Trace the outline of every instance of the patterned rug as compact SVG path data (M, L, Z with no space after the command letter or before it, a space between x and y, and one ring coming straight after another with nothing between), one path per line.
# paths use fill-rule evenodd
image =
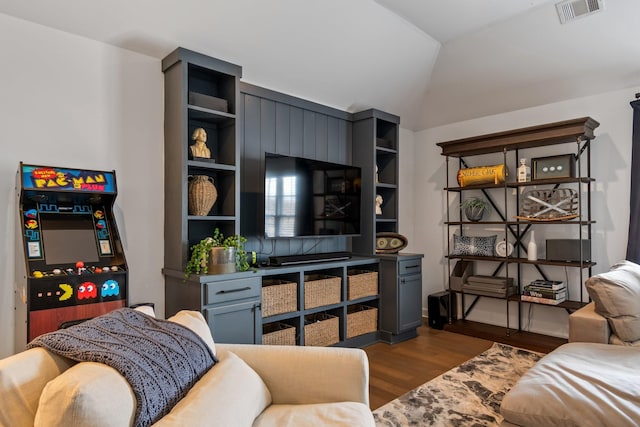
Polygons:
M490 349L415 389L373 411L377 426L397 427L402 426L438 426L479 427L498 426L503 419L499 412L500 405L503 397L524 373L544 355L498 343L494 343Z

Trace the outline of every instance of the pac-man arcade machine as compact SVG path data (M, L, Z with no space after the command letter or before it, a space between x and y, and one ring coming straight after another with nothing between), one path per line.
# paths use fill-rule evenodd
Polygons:
M109 172L20 164L18 174L18 243L23 248L16 251L16 352L34 338L44 333L126 306L128 269L113 212L113 206L117 193L115 171Z

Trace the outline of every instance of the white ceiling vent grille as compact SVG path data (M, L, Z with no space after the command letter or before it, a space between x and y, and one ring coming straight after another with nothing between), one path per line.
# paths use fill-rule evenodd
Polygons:
M581 17L587 16L600 11L604 9L604 0L566 0L556 4L556 8L561 22L563 24Z

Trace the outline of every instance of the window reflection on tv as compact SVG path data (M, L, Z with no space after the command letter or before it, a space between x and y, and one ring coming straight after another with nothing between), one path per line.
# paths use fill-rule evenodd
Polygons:
M269 238L280 238L347 235L351 236L360 234L361 170L357 167L296 157L265 153L265 182L264 193L265 217L264 226L265 236Z

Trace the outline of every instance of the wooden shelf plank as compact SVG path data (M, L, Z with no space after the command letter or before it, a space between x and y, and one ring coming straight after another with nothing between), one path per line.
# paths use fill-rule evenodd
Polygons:
M437 143L442 149L442 155L456 157L491 153L551 145L575 142L579 140L594 138L594 129L599 126L599 122L589 117L583 117L574 119L523 128L471 137Z
M492 325L466 320L458 320L446 325L445 323L444 330L506 344L516 347L525 348L535 351L545 353L549 353L559 346L568 342L567 339L540 334L524 331L520 331L503 327Z
M519 301L523 303L542 305L553 307L563 308L570 311L575 311L580 309L588 304L588 302L573 301L569 300L563 302L556 305L540 303L535 302L531 301L523 301L520 299L520 295L516 294L517 295L511 295L509 298L510 301Z
M501 257L477 256L447 255L446 258L453 259L471 260L482 261L507 262L516 264L527 264L542 265L559 266L580 267L587 268L595 266L597 262L589 262L585 261L581 263L578 261L556 261L539 259L535 261L528 260L527 258Z
M447 221L443 224L448 225L508 225L513 226L520 225L539 224L543 223L540 221L536 221L517 220L513 221ZM560 224L565 225L570 224L579 225L588 225L595 224L597 221L585 221L568 220L564 221L544 221L544 225L549 225Z
M549 185L567 184L576 183L584 183L595 182L595 179L590 177L569 177L567 178L557 178L541 179L533 181L523 182L509 182L498 184L484 184L470 185L462 187L445 187L444 190L447 191L458 192L462 191L490 189L499 188L499 189L524 187L528 186Z

